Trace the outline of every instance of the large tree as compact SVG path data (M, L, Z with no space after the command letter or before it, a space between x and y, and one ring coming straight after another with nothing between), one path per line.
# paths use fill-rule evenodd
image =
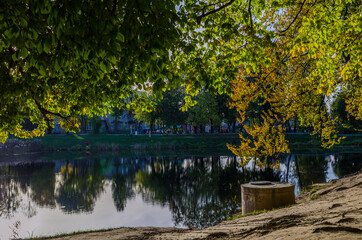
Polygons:
M187 121L195 127L200 127L200 131L203 132L203 128L207 125L211 127L210 131L213 132L215 126L220 126L222 120L219 114L219 108L216 97L206 91L202 91L196 98L197 104L189 109L189 115Z
M180 25L184 22L182 15L176 8L180 1L146 1L128 0L124 1L112 0L97 1L47 0L43 1L21 0L5 0L0 2L0 75L1 79L0 98L0 140L5 141L9 132L22 138L42 134L47 129L50 133L54 125L54 117L59 117L62 127L72 131L78 128L77 115L104 115L109 107L114 106L121 108L125 105L131 106L129 99L135 99L137 90L148 87L158 93L168 85L176 84L172 68L172 52L177 49L181 41ZM33 131L24 131L21 124L26 116L39 127Z
M340 140L337 135L336 120L328 111L328 107L325 103L327 98L333 94L346 94L347 113L358 119L362 119L362 64L361 60L362 42L362 2L358 0L298 0L294 1L284 0L268 0L262 1L250 0L210 1L197 2L185 1L187 9L198 9L193 16L195 24L200 24L201 30L197 36L202 45L191 54L181 54L185 64L185 72L196 79L207 79L215 85L222 87L225 79L231 79L233 105L239 112L241 122L245 122L248 106L263 99L258 105L263 107L261 122L247 126L248 136L241 135L242 141L240 146L229 146L234 153L241 156L253 156L262 157L288 151L283 132L282 124L296 116L301 124L313 127L315 133L320 135L325 147L331 147ZM196 68L190 66L201 66Z
M156 105L156 108L159 113L160 121L167 126L172 126L174 131L177 131L177 125L184 124L187 118L187 113L181 109L184 105L185 89L183 88L173 88L163 93L163 98L158 101Z

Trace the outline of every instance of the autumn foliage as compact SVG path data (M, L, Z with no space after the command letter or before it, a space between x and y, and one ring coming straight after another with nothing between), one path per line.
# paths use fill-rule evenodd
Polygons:
M238 110L241 122L245 123L245 133L240 134L241 146L228 146L234 153L240 156L254 157L275 156L289 150L284 138L283 123L296 117L301 124L313 128L313 134L320 134L323 147L331 147L341 141L335 124L340 120L329 111L330 104L337 95L345 93L348 113L358 119L362 119L362 59L361 55L362 47L362 17L360 1L316 1L312 0L294 1L277 1L269 0L266 4L259 16L257 24L252 25L244 38L243 45L233 45L234 49L243 49L244 54L259 53L261 57L251 57L258 60L254 62L240 62L238 74L232 82L232 106ZM247 122L246 112L250 104L259 100L264 109L261 122ZM253 47L259 49L261 45L264 51L256 51ZM251 43L252 47L245 46Z

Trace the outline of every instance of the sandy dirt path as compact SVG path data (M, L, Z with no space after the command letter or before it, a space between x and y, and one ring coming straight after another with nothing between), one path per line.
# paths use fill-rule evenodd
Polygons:
M107 239L111 240L116 239L143 239L156 240L176 239L180 240L199 239L304 239L331 239L335 240L340 239L362 239L362 171L353 175L325 184L319 184L312 186L319 188L319 190L306 192L297 198L297 204L287 208L271 211L257 215L244 217L233 220L223 222L215 226L201 230L190 230L171 228L154 228L150 227L142 228L122 228L104 232L96 232L65 237L57 238L62 240L71 239L80 240ZM318 196L315 200L311 200L312 195Z

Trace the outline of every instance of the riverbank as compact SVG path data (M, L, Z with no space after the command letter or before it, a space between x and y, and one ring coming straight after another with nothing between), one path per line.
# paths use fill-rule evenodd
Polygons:
M237 134L222 134L188 135L153 135L150 137L147 135L122 135L108 134L82 135L70 134L68 135L48 135L41 137L26 140L14 138L10 138L4 145L0 144L0 153L49 152L112 152L127 151L138 152L142 151L147 152L187 150L206 151L231 152L227 149L226 144L239 144L239 138ZM345 151L355 151L361 148L362 144L362 135L346 135L346 138L339 144L330 149L323 149L318 137L302 133L296 134L287 134L286 137L289 142L291 152L296 153L304 152L307 150L314 153L333 152L342 150Z
M99 232L92 232L54 238L40 238L43 239L73 240L118 239L152 239L156 240L175 239L181 240L192 239L361 239L362 229L362 172L361 172L324 184L315 184L297 198L297 204L287 208L267 212L255 215L238 218L233 220L225 221L213 227L207 228L202 230L194 229L158 228L149 227L135 228L123 228Z

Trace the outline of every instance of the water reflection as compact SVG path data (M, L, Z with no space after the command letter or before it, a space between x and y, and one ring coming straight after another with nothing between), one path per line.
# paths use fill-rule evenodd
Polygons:
M141 226L150 225L192 227L202 228L217 224L240 209L240 184L251 181L260 180L291 182L296 183L296 195L305 187L313 183L326 181L343 176L361 169L360 154L344 154L330 155L286 155L281 158L279 170L271 169L259 169L252 161L246 166L240 168L237 158L232 156L166 157L125 158L121 157L105 158L96 157L79 159L39 160L13 163L9 161L0 161L0 233L0 239L11 237L9 226L18 219L30 228L38 218L65 219L70 223L62 229L60 225L45 220L43 229L56 229L52 232L36 229L34 234L38 235L80 230L124 226ZM170 213L157 216L149 212L164 212L165 209ZM133 222L127 216L138 216ZM92 222L83 219L97 218ZM161 218L156 224L156 218ZM24 233L30 229L23 229ZM107 199L113 202L112 206Z
M181 225L200 228L213 225L221 221L231 214L237 211L239 207L240 199L239 191L241 180L241 172L236 168L237 164L235 160L229 158L221 164L220 157L194 157L192 158L183 160L179 158L169 159L161 158L151 159L148 165L148 171L137 171L135 180L137 192L142 194L144 200L153 204L157 203L163 205L168 205L172 214L175 225Z
M19 208L21 202L21 198L19 196L19 192L20 190L17 182L10 174L11 170L11 166L7 166L5 167L1 167L0 170L0 217L4 218L8 218L7 219L12 217L14 212Z
M62 206L62 210L68 213L87 212L91 212L98 197L104 190L104 177L102 173L102 169L101 162L98 160L83 159L83 160L66 161L60 168L60 172L57 182L58 187L56 193L56 200L59 205Z

